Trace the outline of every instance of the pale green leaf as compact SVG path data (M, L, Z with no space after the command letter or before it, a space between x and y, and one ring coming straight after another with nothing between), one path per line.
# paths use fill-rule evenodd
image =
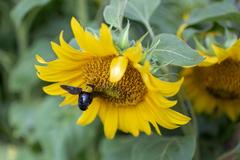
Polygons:
M183 41L178 38L174 35L168 34L161 34L157 36L156 35L155 41L152 43L158 42L158 43L156 47L152 52L152 59L161 63L162 64L170 64L178 66L193 66L199 64L203 59L203 57L198 54L197 51L191 48Z
M7 144L1 144L0 142L0 160L41 160L44 158L40 156L40 155L36 153L30 148L24 145L18 146L19 145Z
M122 137L116 138L115 139L110 141L111 140L105 140L107 139L102 140L100 147L100 152L102 155L102 160L131 160L131 154L133 145L136 143L136 139L129 137Z
M103 15L105 20L108 24L117 28L118 29L122 29L122 19L123 21L124 12L127 2L127 0L111 0L109 5L106 6L104 10Z
M150 0L146 2L145 0L129 0L127 4L125 12L125 16L131 19L145 23L149 23L148 22L151 16L160 3L162 1L160 0Z
M75 159L77 155L87 149L89 150L89 147L93 142L96 133L94 130L95 126L93 124L89 126L83 127L76 125L76 121L80 115L81 111L77 108L68 107L62 108L58 107L60 100L52 97L46 97L48 98L35 100L31 102L24 103L16 102L11 105L10 115L10 123L13 129L13 134L16 139L21 137L25 138L26 143L32 145L38 143L43 148L42 153L45 159L58 160L62 160Z
M231 2L227 1L224 2L218 2L210 4L203 8L197 9L199 10L194 10L189 19L187 23L190 25L191 25L205 21L216 20L220 20L218 19L224 20L222 19L229 20L239 21L240 15L237 9Z
M55 55L53 54L49 54L52 52L50 46L49 40L47 39L40 39L33 43L33 44L26 52L23 56L18 59L18 62L14 67L10 75L9 80L9 87L11 91L16 92L20 92L24 90L26 90L26 84L28 85L27 89L31 89L32 86L36 84L39 80L36 75L36 71L34 65L35 64L37 63L35 59L35 54L44 55L43 57L47 59L50 59L51 55Z
M126 138L117 138L113 141L103 140L101 147L101 152L104 160L122 160L120 159L129 160L147 160L145 159L154 160L180 160L178 159L191 160L195 152L195 146L196 144L194 135L169 137L163 136L153 135L151 136L142 136L136 139L131 137Z
M127 4L125 12L125 16L130 19L138 21L143 23L147 29L149 33L152 38L154 37L154 34L151 27L149 22L151 17L155 10L159 5L161 2L161 0L148 0L146 4L146 1L144 0L129 0Z

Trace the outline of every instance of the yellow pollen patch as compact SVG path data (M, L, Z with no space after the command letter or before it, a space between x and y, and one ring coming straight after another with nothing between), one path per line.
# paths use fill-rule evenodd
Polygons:
M95 85L94 92L100 93L97 95L99 96L110 102L115 103L121 105L135 105L142 101L144 97L144 96L147 92L147 88L144 83L140 74L137 69L134 68L131 63L128 63L128 65L124 75L118 82L114 83L113 83L109 81L110 69L110 65L112 61L112 59L116 57L114 56L104 56L106 57L101 57L93 58L86 63L86 64L81 67L82 72L84 73L84 78L87 84L91 84Z
M196 77L200 85L202 85L207 92L214 97L218 99L225 100L232 100L239 99L240 97L240 62L234 60L230 58L229 58L218 64L216 64L209 67L198 67L194 68L193 72L195 79Z

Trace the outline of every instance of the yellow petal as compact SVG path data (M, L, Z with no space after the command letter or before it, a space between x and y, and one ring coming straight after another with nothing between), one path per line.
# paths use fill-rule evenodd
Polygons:
M104 130L105 136L109 139L113 139L117 130L118 126L118 107L114 106L107 108L107 112L104 120Z
M77 21L75 18L72 18L71 21L71 27L75 38L79 45L81 49L87 52L95 54L97 56L101 56L112 55L115 53L109 53L107 49L104 48L104 44L103 46L98 39L93 35L87 31L85 31L82 27Z
M36 67L38 71L37 76L41 79L45 81L52 82L62 82L77 78L81 79L81 77L82 73L77 70L68 71L64 71L52 70L48 69L47 67L45 68L41 66L34 66Z
M38 55L35 55L36 60L40 63L43 64L47 64L47 63L42 57L37 54Z
M121 56L114 58L111 63L110 68L110 74L109 81L113 83L116 82L118 82L123 76L127 68L128 63L128 59L122 56Z
M188 123L191 119L191 118L182 114L171 109L165 109L161 111L163 113L167 116L172 123L179 125L184 125Z
M100 42L103 47L104 45L105 50L107 53L111 53L117 55L117 51L113 42L112 37L110 30L107 26L106 24L102 24L100 30Z
M197 65L200 66L205 67L210 66L217 63L218 62L218 58L215 56L208 56L205 52L198 50L198 53L204 57L204 60L199 64Z
M227 54L226 50L213 44L212 43L212 48L214 51L214 52L218 58L219 61L217 62L219 63L226 59L229 55Z
M148 122L149 121L144 120L142 116L141 115L141 111L139 111L139 107L136 107L136 112L139 122L140 130L144 132L148 135L152 134L151 133L151 128Z
M101 103L99 99L100 98L94 98L92 102L86 111L84 111L79 119L78 118L77 124L80 125L87 125L94 121L94 120L96 117L100 107Z
M76 61L78 62L82 60L87 56L84 55L80 53L82 52L68 52L68 50L66 50L61 46L60 46L57 44L53 42L51 42L51 46L53 50L56 54L58 58L64 59L64 61L68 60L69 61Z
M119 110L119 114L118 121L119 129L124 132L127 133L129 133L129 128L128 130L129 125L128 127L128 121L126 119L125 115L126 111L126 107L124 106L120 106L118 110Z
M61 107L67 105L75 105L73 106L77 105L78 101L78 96L77 95L73 95L67 94L66 96L65 94L65 99L61 102L59 106Z
M150 102L155 104L157 107L164 108L169 108L176 105L177 103L177 101L175 100L169 100L159 94L160 93L154 92L149 92L147 96L146 95L146 100L150 101Z
M149 61L145 61L145 63L143 67L141 65L137 64L134 65L135 68L140 72L142 77L145 84L149 90L158 92L163 96L167 96L167 97L175 95L179 90L184 79L182 78L179 80L175 82L171 82L163 81L153 76L150 72L150 65Z
M63 37L63 31L61 31L59 39L61 45L64 50L70 53L74 53L75 55L75 53L79 54L83 54L80 52L81 51L74 48L65 41Z
M139 113L144 120L150 122L154 127L157 133L158 134L160 135L161 133L159 128L153 115L153 114L149 109L149 108L148 104L144 103L139 103L141 104L138 104Z
M142 49L141 42L138 41L135 46L127 49L123 54L123 55L129 59L131 61L135 63L138 63L141 59L142 53Z
M218 58L216 57L204 56L205 59L199 64L197 65L202 67L206 67L216 64L218 62Z
M165 109L161 109L161 110L157 108L154 104L150 103L148 103L148 109L151 111L154 118L160 126L161 126L168 129L174 129L179 127L179 126L171 122L167 116L161 111Z
M58 83L56 83L43 87L43 91L48 94L51 95L60 95L68 93L59 86L62 84Z
M136 109L132 106L124 106L126 107L125 114L125 120L127 124L129 132L132 133L133 136L136 137L139 135L139 127L140 129L138 119L136 113Z
M181 86L181 85L183 82L183 78L182 78L179 80L175 82L169 82L163 81L155 77L151 74L144 74L143 77L143 79L149 90L156 91L157 91L163 95L163 96L167 96L167 97L175 95L179 90Z
M105 101L104 104L105 105L101 105L99 111L99 116L102 122L104 123L105 117L106 117L107 109L107 108L112 107L109 103Z
M234 59L240 61L240 56L239 51L240 53L240 39L238 39L228 50L227 48L227 52L229 55L230 56Z

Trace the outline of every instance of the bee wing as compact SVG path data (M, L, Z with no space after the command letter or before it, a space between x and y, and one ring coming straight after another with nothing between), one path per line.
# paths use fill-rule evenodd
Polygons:
M65 85L61 85L61 88L67 91L69 92L67 93L74 94L80 94L82 91L82 89L77 87L69 86Z

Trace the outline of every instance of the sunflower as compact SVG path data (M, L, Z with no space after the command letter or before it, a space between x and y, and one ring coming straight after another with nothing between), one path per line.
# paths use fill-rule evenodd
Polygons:
M176 100L172 101L166 98L175 95L178 91L184 79L174 82L161 81L150 73L150 63L146 60L143 65L139 65L142 58L142 47L139 41L133 46L121 52L117 50L112 39L111 33L108 27L104 23L101 26L98 37L83 29L76 19L72 18L71 23L71 27L75 38L81 49L75 49L66 42L63 37L63 32L60 33L59 44L51 43L53 51L56 53L57 59L48 62L38 55L35 57L41 65L36 65L37 73L38 77L43 80L54 83L42 88L48 95L59 95L65 97L60 106L68 105L69 104L74 106L78 104L78 95L71 95L60 86L65 85L83 88L88 84L94 85L93 92L99 93L93 99L87 110L85 110L77 121L77 125L87 125L94 121L97 115L99 116L104 126L104 132L107 138L112 139L115 135L118 129L126 133L130 133L135 136L139 136L140 130L150 136L151 132L151 125L155 128L156 132L161 135L159 126L169 129L174 129L189 122L190 118L171 109L177 102Z
M183 72L185 79L184 85L186 89L186 92L192 101L195 108L198 113L203 112L211 114L212 113L218 115L224 113L233 121L236 121L240 113L240 40L236 40L229 48L225 49L218 46L213 43L211 47L214 55L210 56L205 52L199 51L204 57L205 55L205 60L197 66L192 68L185 69Z

